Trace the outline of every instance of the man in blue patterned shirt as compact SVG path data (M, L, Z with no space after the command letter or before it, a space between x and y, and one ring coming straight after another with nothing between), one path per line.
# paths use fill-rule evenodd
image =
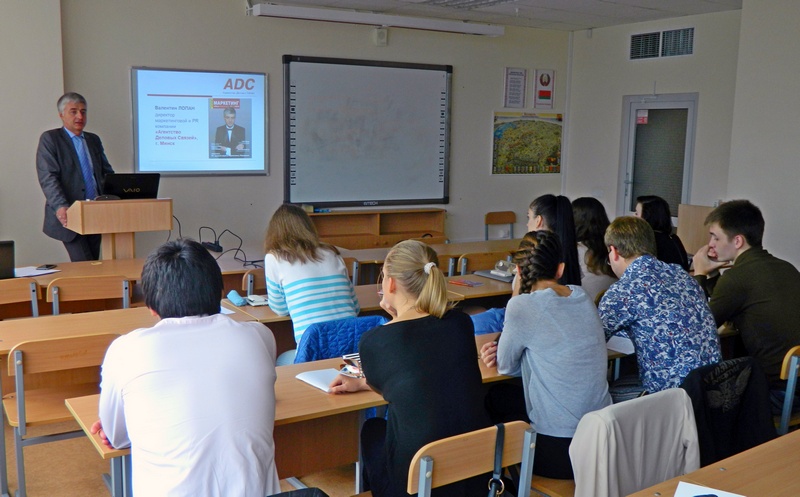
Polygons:
M616 334L627 336L634 342L640 378L644 389L651 393L679 386L688 373L695 368L721 361L721 355L716 325L701 286L679 265L665 263L654 258L656 249L654 233L649 225L642 218L622 217L612 221L605 234L605 243L609 250L609 263L619 280L611 285L600 302L599 311L607 339Z

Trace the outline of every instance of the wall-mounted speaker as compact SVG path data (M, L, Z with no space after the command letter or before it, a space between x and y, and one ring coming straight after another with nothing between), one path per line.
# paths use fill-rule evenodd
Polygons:
M388 28L384 27L375 27L372 33L372 39L375 46L383 47L388 45Z

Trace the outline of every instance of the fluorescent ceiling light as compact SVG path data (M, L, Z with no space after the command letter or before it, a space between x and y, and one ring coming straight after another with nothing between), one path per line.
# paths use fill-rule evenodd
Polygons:
M468 9L491 6L510 2L515 0L426 0L422 3L429 5L456 8L464 8Z
M271 17L299 19L335 22L391 27L397 27L426 30L493 36L500 36L504 34L504 27L497 25L470 23L459 21L369 13L338 9L330 9L288 6L262 3L253 5L252 9L253 15Z

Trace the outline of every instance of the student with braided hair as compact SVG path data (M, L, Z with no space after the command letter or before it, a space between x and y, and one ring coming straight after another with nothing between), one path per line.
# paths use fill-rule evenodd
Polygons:
M581 285L581 267L579 262L575 227L572 206L568 198L562 195L545 194L534 199L529 206L527 213L527 227L529 232L544 230L554 232L557 236L561 243L561 260L564 264L564 268L557 281L563 285ZM498 331L502 329L506 308L493 308L484 312L476 313L471 312L476 335Z
M395 245L386 257L382 271L382 308L393 317L390 322L366 332L360 340L359 350L364 378L353 378L339 375L330 386L331 393L341 393L372 389L382 394L389 405L388 421L375 417L366 421L361 429L361 445L364 462L365 483L375 497L405 496L410 461L420 448L433 441L490 426L490 421L483 404L484 395L480 369L477 360L472 322L464 313L452 309L447 299L446 279L439 268L437 253L426 244L408 240ZM452 497L486 494L486 477L479 477L434 489L433 495Z
M578 423L583 415L611 404L606 377L607 354L603 327L592 301L580 286L558 284L564 270L561 244L557 235L547 231L535 231L526 235L514 258L518 268L516 295L508 302L503 330L498 342L485 344L481 350L481 357L487 366L497 365L498 372L522 377L527 415L537 433L537 442L533 473L546 477L566 479L574 478L568 450Z

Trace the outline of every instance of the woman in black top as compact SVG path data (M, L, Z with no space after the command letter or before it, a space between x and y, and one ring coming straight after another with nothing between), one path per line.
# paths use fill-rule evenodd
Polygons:
M383 267L381 287L383 294L381 305L393 318L389 323L366 332L361 338L359 349L364 378L358 379L340 375L331 385L331 392L338 393L372 389L382 394L389 404L388 422L376 417L364 423L361 436L366 480L375 497L406 496L408 473L411 460L417 451L427 443L489 426L490 421L484 407L481 375L478 363L472 321L467 315L449 308L446 283L438 264L437 254L428 245L415 241L405 241L396 245L387 256ZM469 496L485 493L488 479L483 476L435 489L433 495L450 496Z
M672 233L673 229L669 205L663 198L653 195L637 196L636 216L646 220L654 231L656 240L657 258L662 261L668 263L678 264L686 270L689 271L689 263L686 250L678 236Z

